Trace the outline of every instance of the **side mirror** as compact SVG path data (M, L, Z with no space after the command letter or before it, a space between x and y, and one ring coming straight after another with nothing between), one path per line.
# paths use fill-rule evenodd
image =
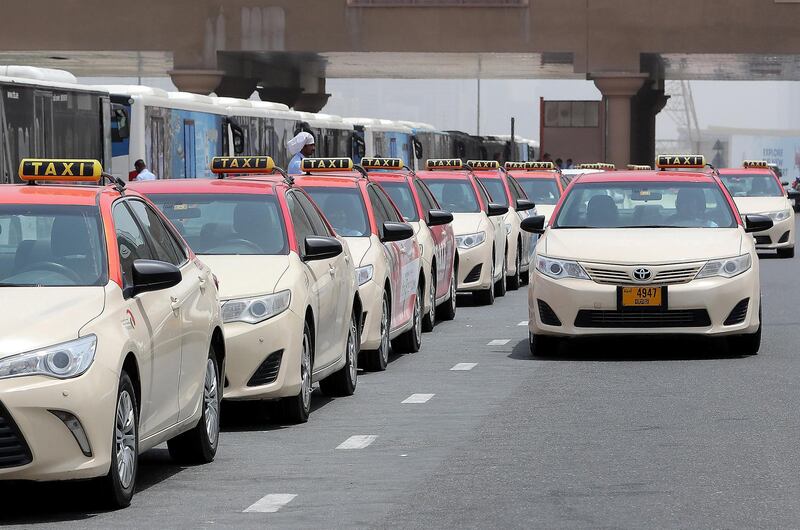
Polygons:
M303 257L303 261L310 261L328 259L338 256L344 251L341 243L338 239L331 237L310 236L305 238L305 251Z
M784 186L788 186L789 184L789 182L787 181L781 181L781 185Z
M800 191L794 189L791 189L787 190L787 195L789 199L796 199L800 198Z
M520 225L522 230L531 233L538 234L542 234L544 231L545 217L541 215L534 216L528 217L522 220Z
M518 199L516 202L516 211L526 211L535 208L535 204L531 201L526 199Z
M494 203L489 203L487 210L487 215L491 217L503 215L508 212L508 207L500 204Z
M180 283L182 279L182 275L180 271L175 265L162 261L138 259L134 261L132 268L133 283L132 294L134 296L146 292L158 291L170 288Z
M433 209L428 211L428 215L427 224L430 226L437 226L449 224L453 221L453 214L447 211Z
M414 233L412 227L406 223L387 221L383 225L383 233L381 239L384 243L404 240L413 237Z
M750 233L765 231L773 227L773 222L771 218L761 215L745 215L745 232Z

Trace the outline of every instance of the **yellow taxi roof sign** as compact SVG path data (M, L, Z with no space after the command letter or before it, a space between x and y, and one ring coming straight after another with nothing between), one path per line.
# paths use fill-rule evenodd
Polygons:
M583 170L597 170L601 169L600 164L598 163L583 163L578 165L577 164L576 169Z
M643 171L647 171L652 170L652 166L646 165L628 164L627 167L628 170Z
M426 162L426 169L431 170L459 170L463 169L464 165L462 159L428 159Z
M306 173L338 171L349 171L353 169L353 163L350 158L343 157L339 158L303 158L301 165L301 170Z
M765 160L743 160L743 168L769 168L769 163Z
M468 160L467 165L473 169L499 169L500 165L498 161L494 160Z
M526 163L526 169L530 171L545 170L556 170L557 168L554 162L550 161L531 161Z
M212 173L217 174L225 174L232 173L236 174L251 173L267 173L272 171L275 167L274 160L268 156L239 156L235 157L213 157L210 166Z
M404 161L400 158L363 157L360 164L362 168L369 170L370 169L403 169L405 165Z
M102 177L103 171L102 165L98 160L88 159L21 159L18 174L23 181L33 181L40 180L70 182L96 182Z
M656 167L660 169L701 169L706 167L704 155L658 155L656 163Z

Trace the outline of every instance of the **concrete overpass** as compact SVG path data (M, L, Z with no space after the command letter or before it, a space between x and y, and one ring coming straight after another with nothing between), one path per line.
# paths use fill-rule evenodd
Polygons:
M800 0L510 0L184 0L123 2L119 0L28 0L3 6L4 31L0 35L0 62L65 68L79 75L171 76L176 86L187 91L246 97L256 88L264 99L283 102L302 110L318 111L328 100L324 80L329 77L450 78L586 78L594 80L605 100L606 149L608 161L651 163L656 115L665 103L663 79L727 79L800 80Z

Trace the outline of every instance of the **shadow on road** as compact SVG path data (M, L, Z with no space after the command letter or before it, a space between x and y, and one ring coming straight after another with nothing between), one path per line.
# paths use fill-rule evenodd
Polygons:
M221 432L249 432L279 430L294 427L294 425L283 422L280 413L280 404L276 401L224 401L221 416ZM322 394L318 387L312 391L310 413L313 414L327 405L335 399Z

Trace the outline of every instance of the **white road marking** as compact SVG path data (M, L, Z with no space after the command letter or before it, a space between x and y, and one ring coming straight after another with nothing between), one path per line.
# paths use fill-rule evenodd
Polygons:
M336 449L363 449L367 447L373 443L377 437L377 435L355 435L350 437L340 444Z
M468 371L475 367L479 363L459 363L455 365L449 370L454 371Z
M244 510L245 513L249 512L262 513L272 513L276 512L281 508L289 503L298 495L295 494L267 494L251 506Z
M488 346L502 346L508 344L510 341L510 339L495 339L497 340L493 340L488 343Z
M529 325L529 321L527 320L526 320L518 323L518 326L527 326Z
M425 403L435 396L435 394L413 394L400 403L407 404L418 404Z

